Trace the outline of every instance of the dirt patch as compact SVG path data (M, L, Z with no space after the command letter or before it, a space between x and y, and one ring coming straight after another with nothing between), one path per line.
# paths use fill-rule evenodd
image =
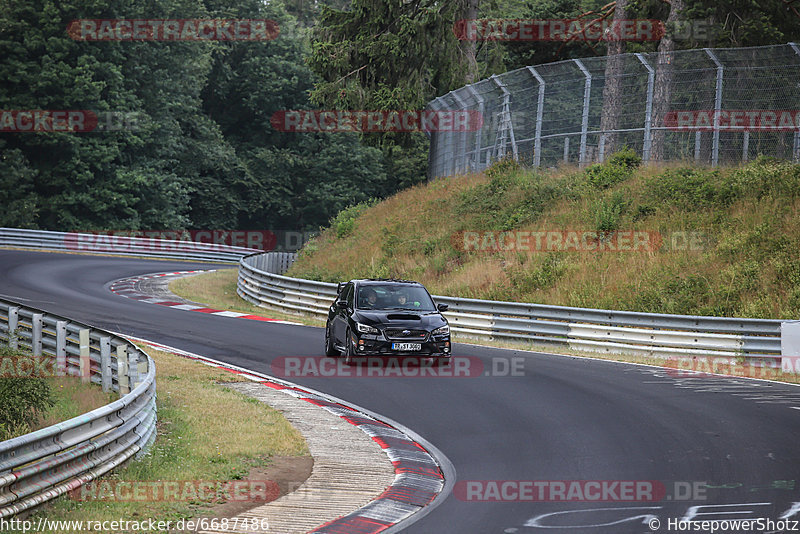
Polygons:
M298 489L311 474L314 462L312 456L275 456L271 458L273 463L265 467L253 467L242 480L259 481L268 481L277 484L281 497ZM262 501L255 502L234 500L212 506L209 510L203 513L203 517L216 518L228 518L236 516L251 509L266 504Z

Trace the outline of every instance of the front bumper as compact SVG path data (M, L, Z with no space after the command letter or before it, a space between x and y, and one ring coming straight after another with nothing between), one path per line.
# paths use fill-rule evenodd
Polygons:
M450 336L437 336L426 341L421 342L410 340L388 340L381 336L364 334L360 337L355 339L356 355L361 356L384 356L389 357L393 356L408 357L427 357L449 358L451 349ZM392 346L395 343L421 343L421 349L412 351L404 351L393 349Z

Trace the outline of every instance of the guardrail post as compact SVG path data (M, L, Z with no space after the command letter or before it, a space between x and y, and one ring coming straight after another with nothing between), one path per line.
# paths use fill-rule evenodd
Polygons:
M117 368L118 388L120 396L123 396L130 392L130 388L128 364L128 358L129 354L126 349L121 355L118 348Z
M90 329L81 329L79 333L80 357L79 362L79 373L82 382L86 383L90 381L91 364L90 353Z
M8 333L9 337L8 342L10 349L18 349L18 337L17 333L19 318L19 307L10 307L8 313Z
M56 321L56 376L65 376L67 367L66 347L67 335L66 327L67 325L67 321Z
M111 337L100 337L100 356L101 378L101 385L104 392L107 392L111 390Z
M135 389L139 382L139 353L136 349L128 352L128 364L129 386L130 390Z
M705 47L705 51L715 64L717 68L715 94L715 109L714 126L712 146L712 167L718 166L719 156L720 122L720 115L722 100L723 79L724 67L715 54L711 49Z
M120 370L124 368L122 367L127 364L128 359L127 358L128 345L125 344L116 346L116 356L118 376L118 386L122 383L120 377L122 375ZM110 388L113 389L111 374L111 369L109 366L109 378ZM118 392L122 395L121 391L122 390L118 388ZM125 373L125 374L127 378L127 373Z
M32 329L31 348L34 356L42 356L42 328L43 314L39 313L34 313L32 316Z
M642 162L649 162L652 143L652 137L651 133L652 123L652 112L654 88L654 83L655 71L649 64L641 53L634 54L648 71L647 97L645 112L645 117Z
M573 60L585 76L584 95L582 118L581 134L579 158L579 166L583 167L586 162L586 154L588 129L589 107L591 90L592 76L579 59L575 59Z

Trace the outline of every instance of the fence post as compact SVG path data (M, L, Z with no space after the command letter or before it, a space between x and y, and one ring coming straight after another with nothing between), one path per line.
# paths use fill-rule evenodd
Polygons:
M67 332L66 331L67 321L56 321L56 376L65 376L67 368L66 349Z
M462 172L468 171L467 158L467 132L465 130L456 134L461 138L460 149L460 154L456 156L458 162L455 167ZM467 104L458 96L457 91L453 91L451 94L463 111L467 112Z
M586 155L588 126L589 110L590 97L592 77L590 73L579 59L575 59L573 60L585 76L584 96L582 118L579 159L579 166L583 167L586 162Z
M538 91L537 110L535 131L534 144L534 166L539 167L541 163L541 136L545 90L545 81L533 66L528 66L527 69L538 82Z
M79 344L80 348L79 371L81 381L85 383L90 381L90 369L91 365L90 352L90 329L81 329L79 332Z
M34 313L32 316L32 329L31 348L34 356L42 356L42 328L43 314L39 313Z
M18 349L18 337L17 333L19 318L19 307L10 307L8 313L8 332L9 338L8 343L10 348L15 350Z
M599 138L598 145L598 162L603 164L604 159L605 141L606 135L606 131L601 131Z
M694 157L695 161L699 161L700 157L701 139L702 133L700 130L696 130L695 133L695 142Z
M107 392L111 390L111 359L110 355L111 351L110 337L100 337L100 355L101 377L101 384L103 392Z
M712 147L712 167L718 166L719 156L720 121L720 115L722 100L722 96L724 67L715 54L711 49L705 47L705 51L715 64L717 68L715 94L715 110L714 125Z
M481 128L476 130L475 137L474 162L474 170L481 170L480 160L482 140L483 127L485 123L484 114L484 109L485 109L483 97L474 89L474 85L472 84L466 86L478 103L478 108L482 122Z
M567 135L564 140L564 148L563 161L568 164L569 158L569 138Z
M748 162L749 139L749 131L745 130L743 134L742 160L744 162Z
M647 96L645 112L644 135L643 143L642 162L649 162L652 143L652 137L651 133L652 125L652 113L654 86L654 81L655 71L649 64L641 53L636 53L635 55L647 70L648 74Z
M800 125L794 133L793 154L793 163L800 163ZM790 41L789 45L800 58L800 45Z
M437 130L438 140L444 148L442 152L443 156L441 163L442 169L442 176L448 176L452 175L452 171L453 151L452 142L449 131ZM449 108L440 96L434 102L437 106L437 111L442 111Z
M491 79L495 84L503 93L503 100L500 123L498 129L495 140L495 148L498 148L498 142L502 143L500 149L495 151L495 157L499 156L502 149L502 156L505 156L506 133L510 138L513 160L518 161L518 154L510 108L510 100L511 94L497 75L493 75Z

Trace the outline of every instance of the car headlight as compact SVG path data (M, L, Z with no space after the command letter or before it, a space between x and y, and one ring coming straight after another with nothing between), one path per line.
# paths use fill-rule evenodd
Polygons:
M371 334L379 334L379 330L376 328L369 325L364 324L360 323L356 323L357 330L362 333Z
M450 330L449 325L445 325L436 329L431 333L434 335L442 335L449 334Z

